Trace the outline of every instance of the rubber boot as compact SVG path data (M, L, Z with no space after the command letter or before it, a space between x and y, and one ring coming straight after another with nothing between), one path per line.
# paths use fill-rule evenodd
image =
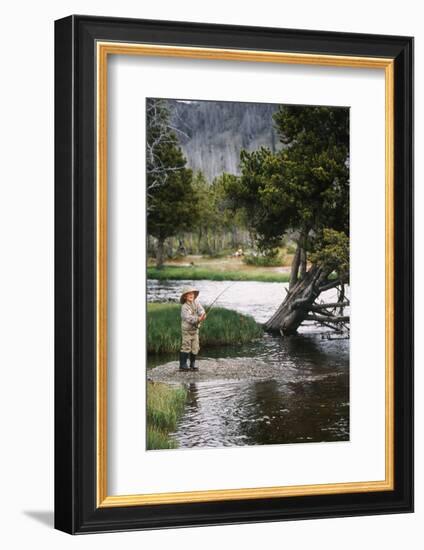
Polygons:
M189 353L180 351L179 360L179 370L184 371L188 371L189 369L187 365L187 361L189 354Z
M198 367L195 366L196 355L192 353L190 353L190 370L197 371L199 370Z

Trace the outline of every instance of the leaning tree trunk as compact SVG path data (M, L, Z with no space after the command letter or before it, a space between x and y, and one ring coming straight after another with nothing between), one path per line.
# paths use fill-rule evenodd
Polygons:
M301 256L301 249L299 244L298 243L295 253L292 264L289 285L289 289L291 289L297 284L298 280L298 273L300 264Z
M317 283L320 277L321 272L318 268L312 267L303 279L297 282L291 287L282 303L276 312L265 324L265 329L270 332L281 333L287 335L295 333L307 314L309 309L319 294Z
M307 262L306 251L306 246L308 237L309 229L304 229L306 230L301 231L297 240L297 244L295 253L292 264L289 285L289 289L292 289L297 283L299 279L301 280L305 277L306 273Z
M305 277L307 270L307 262L306 251L304 247L303 246L300 250L300 258L299 275L301 280Z
M276 312L265 324L265 330L272 333L278 333L284 335L288 335L295 334L300 325L305 321L314 321L330 328L337 328L342 323L347 323L350 317L335 312L339 311L350 304L344 300L333 304L316 304L315 301L323 291L339 286L341 282L337 280L328 281L328 273L316 266L312 266L302 279L297 282L293 287L289 289L284 300Z

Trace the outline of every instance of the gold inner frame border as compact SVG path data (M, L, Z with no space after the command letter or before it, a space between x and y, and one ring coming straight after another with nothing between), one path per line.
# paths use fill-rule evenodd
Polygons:
M227 49L96 41L97 82L96 96L97 106L96 119L97 141L96 158L97 220L96 224L97 242L96 266L97 280L97 291L96 318L97 324L96 347L96 379L97 383L96 438L97 507L112 507L236 500L382 491L394 490L394 60L390 58L381 58ZM225 489L179 492L122 495L109 496L107 489L107 268L107 65L109 55L127 55L171 57L310 65L340 67L384 69L385 75L385 476L385 480L321 484Z

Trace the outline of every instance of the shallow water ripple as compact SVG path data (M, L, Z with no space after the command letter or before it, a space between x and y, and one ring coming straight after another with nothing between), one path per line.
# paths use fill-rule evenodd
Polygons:
M198 448L349 440L349 340L327 340L311 329L304 329L300 335L287 338L274 337L266 334L263 338L243 345L199 352L200 356L211 358L256 358L276 367L277 375L271 380L215 380L194 382L187 385L189 396L185 411L173 435L182 448ZM285 293L285 284L278 283L237 282L218 304L251 315L259 322L264 322L275 310ZM176 301L186 281L148 281L148 300ZM202 304L208 304L229 282L195 281L196 286L201 290ZM176 359L173 355L157 360L149 360L150 367ZM335 298L330 294L325 298L330 301Z

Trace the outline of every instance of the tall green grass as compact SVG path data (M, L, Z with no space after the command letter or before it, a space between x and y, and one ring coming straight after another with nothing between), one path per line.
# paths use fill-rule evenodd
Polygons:
M168 434L176 429L177 423L184 410L185 403L187 398L187 391L183 388L175 388L165 384L159 383L148 382L147 387L147 450L177 448L177 443Z
M147 267L147 276L149 279L164 280L207 280L222 281L226 280L231 281L248 281L271 282L287 282L291 279L289 273L280 273L272 272L268 273L252 271L234 270L220 271L222 270L214 270L210 268L196 267L165 266L160 269L153 267Z
M211 310L207 318L202 324L200 330L200 342L201 348L214 347L248 342L255 338L260 337L263 331L261 327L252 317L241 314L235 311L216 307ZM181 305L172 303L167 304L149 303L147 311L147 350L149 354L155 354L177 352L181 346Z

